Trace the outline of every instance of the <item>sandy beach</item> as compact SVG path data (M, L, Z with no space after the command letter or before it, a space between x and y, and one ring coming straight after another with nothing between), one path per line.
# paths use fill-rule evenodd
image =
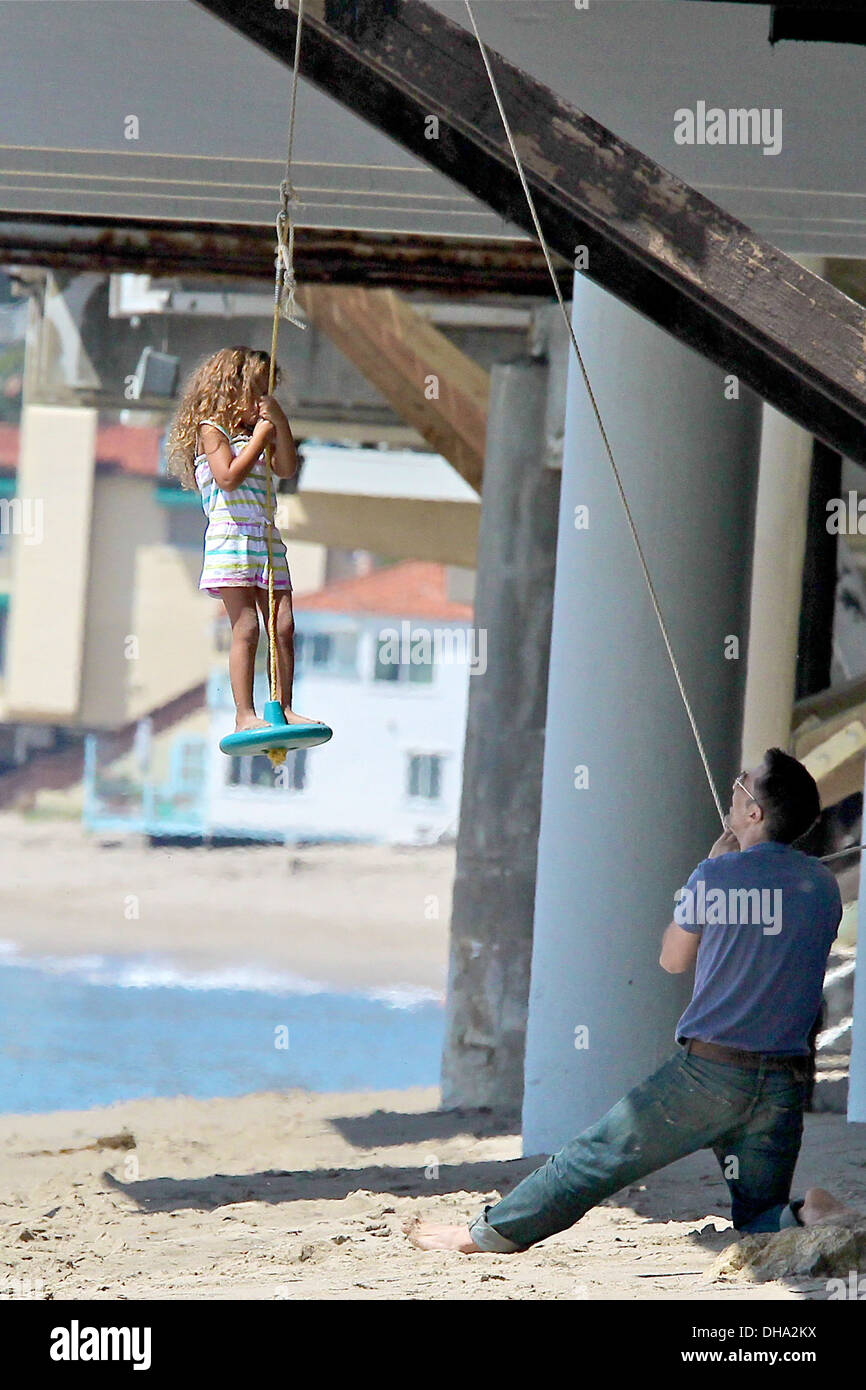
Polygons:
M826 1280L795 1278L758 1283L741 1278L709 1279L707 1273L717 1253L732 1240L723 1184L711 1153L694 1154L590 1212L576 1227L517 1257L418 1252L405 1240L400 1221L409 1214L462 1222L519 1180L538 1160L520 1158L520 1138L482 1112L440 1112L435 1088L398 1092L319 1096L296 1092L200 1102L181 1098L135 1102L87 1112L0 1118L0 1295L57 1299L459 1299L798 1300L827 1298ZM809 1115L797 1185L820 1183L866 1209L866 1136L839 1116Z

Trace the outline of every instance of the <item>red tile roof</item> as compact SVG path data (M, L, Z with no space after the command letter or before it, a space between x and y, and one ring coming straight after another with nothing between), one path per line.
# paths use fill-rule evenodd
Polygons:
M97 430L96 457L98 466L111 466L133 475L157 476L161 430L153 427L135 427L114 423L99 426ZM0 421L0 470L17 470L20 431L18 426Z
M317 592L295 595L293 602L295 610L365 613L380 616L431 618L455 622L472 622L473 606L448 598L445 566L434 562L406 561L375 570L365 575L333 582Z

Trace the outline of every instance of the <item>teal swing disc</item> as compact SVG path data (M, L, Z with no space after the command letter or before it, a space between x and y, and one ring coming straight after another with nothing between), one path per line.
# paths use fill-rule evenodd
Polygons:
M332 739L332 730L326 725L319 723L288 724L279 701L269 700L265 703L264 714L266 726L228 734L220 740L219 747L223 753L231 755L280 754L292 750L320 745Z

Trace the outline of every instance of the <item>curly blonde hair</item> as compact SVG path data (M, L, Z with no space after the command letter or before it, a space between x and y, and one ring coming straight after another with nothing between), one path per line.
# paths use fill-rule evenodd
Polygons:
M192 489L196 486L194 465L197 428L202 419L210 419L222 425L229 434L252 431L257 419L257 406L261 392L254 388L261 374L270 371L270 356L266 351L241 346L222 349L203 360L185 381L177 408L168 431L166 447L168 472L179 479L185 488ZM275 383L280 379L280 370L276 367Z

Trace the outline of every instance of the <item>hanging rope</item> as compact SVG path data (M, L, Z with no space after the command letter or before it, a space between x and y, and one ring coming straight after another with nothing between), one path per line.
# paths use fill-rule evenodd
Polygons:
M688 718L712 796L721 822L725 826L725 815L700 732L679 667L653 581L601 414L561 291L519 155L488 58L485 46L480 36L469 0L465 0L466 9L474 32L508 141L534 223L538 240L543 252L562 314L569 333L610 465L646 585L684 708Z
M289 208L298 204L297 194L292 183L293 153L299 68L304 6L304 0L298 0L298 11L291 88L285 176L280 186L281 205L276 220L277 250L277 280L279 299L279 312L298 327L306 329L306 324L298 317L295 301L296 282L293 262L294 246L294 223Z
M294 224L290 209L299 202L292 183L293 152L304 1L299 0L292 74L287 154L284 180L280 183L280 207L276 219L275 279L274 306L268 384L268 395L274 392L280 316L284 317L301 329L307 326L298 316L295 299L296 283L293 260L294 250ZM268 634L270 699L283 703L282 683L278 660L276 636L276 611L273 569L273 535L276 525L276 512L272 465L273 443L270 439L265 448L265 461L268 575ZM269 755L274 763L284 761L285 750L274 750Z

